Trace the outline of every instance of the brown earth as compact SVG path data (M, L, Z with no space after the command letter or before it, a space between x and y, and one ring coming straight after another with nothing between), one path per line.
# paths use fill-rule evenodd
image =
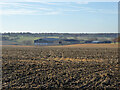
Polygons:
M109 48L104 46L104 48L98 47L89 48L91 47L84 48L86 47L83 45L85 47L72 47L74 48L67 47L63 48L59 47L52 47L54 46L49 47L45 47L35 46L37 47L30 46L26 47L22 46L3 46L2 49L2 58L3 64L2 62L3 72L3 76L2 80L3 80L2 84L4 89L13 88L45 88L43 89L52 88L70 88L91 89L96 88L103 89L101 88L119 89L120 81L119 76L120 78L120 75L118 71L119 70L118 55L118 48Z

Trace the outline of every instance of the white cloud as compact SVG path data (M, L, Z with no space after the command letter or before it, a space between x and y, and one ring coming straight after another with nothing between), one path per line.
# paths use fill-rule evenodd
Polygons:
M46 2L46 4L51 4L46 6L48 7L42 6L39 4L35 5L37 4L24 3L12 2L7 3L9 2L0 2L0 6L7 7L9 8L3 8L1 13L0 11L0 15L19 15L17 14L24 15L55 15L63 13L61 14L63 14L67 12L75 12L84 11L92 13L106 13L113 14L117 14L117 11L107 10L108 9L104 10L98 9L88 7L72 6L71 3L65 3L66 7L65 5L65 8L62 8L63 3L57 3L53 2L55 3L50 3ZM78 4L83 4L81 3L87 4L87 2L75 2ZM56 7L52 7L49 5L58 5L56 9ZM32 1L34 0L30 0L28 1ZM36 0L34 1L38 1L40 0Z
M55 9L48 7L41 6L39 5L29 4L14 2L0 2L0 6L4 7L0 10L0 12L1 10L0 15L19 15L17 14L24 15L55 15L60 13L57 11L55 11Z
M37 6L37 5L31 4L33 5L29 4L21 3L16 2L18 3L14 2L12 3L4 2L5 3L0 2L0 6L3 7L8 7L13 6L13 8L18 7L20 8L33 9L46 10L52 10L49 8L41 7L38 5L38 7L34 7Z
M0 0L0 2L42 2L40 3L44 2L42 3L49 2L77 2L75 3L80 2L78 3L82 2L81 3L84 2L83 3L87 2L119 2L119 0L84 0L85 1L83 2L83 0L4 0Z
M11 15L24 14L32 14L37 12L38 11L30 10L21 9L17 10L8 9L6 10L0 10L0 15Z
M0 10L0 15L55 15L60 14L60 11L50 11L48 12L49 11L45 12L41 12L40 14L39 10L34 10L20 9L15 10L13 9L8 9L6 10Z
M21 3L13 2L0 2L0 6L3 7L7 7L11 6L18 7L30 7L32 5L22 3L21 5Z
M57 11L51 11L53 12L48 12L43 15L56 15L61 13Z

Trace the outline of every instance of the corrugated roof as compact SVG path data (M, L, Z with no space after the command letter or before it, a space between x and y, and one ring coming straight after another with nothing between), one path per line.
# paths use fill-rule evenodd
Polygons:
M43 40L51 41L55 41L60 39L54 38L43 38Z

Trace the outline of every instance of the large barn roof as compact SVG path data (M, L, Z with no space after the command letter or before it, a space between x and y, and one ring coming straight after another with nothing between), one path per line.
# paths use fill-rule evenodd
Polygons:
M43 38L43 40L50 41L55 41L60 39L54 38Z
M38 39L33 41L36 43L51 43L60 39L52 38L42 38L44 39Z
M74 42L78 41L80 40L70 39L63 39L63 41Z

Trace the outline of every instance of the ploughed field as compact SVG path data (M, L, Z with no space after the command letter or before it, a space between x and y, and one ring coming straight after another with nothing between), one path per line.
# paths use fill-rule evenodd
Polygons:
M7 47L7 46L2 48L2 62L3 60L2 67L3 67L2 72L3 81L2 82L3 88L82 88L86 89L95 88L114 88L119 89L120 82L119 78L120 74L118 72L118 49L116 48L94 48L88 48L84 47L70 48L64 47L66 48L58 47Z

